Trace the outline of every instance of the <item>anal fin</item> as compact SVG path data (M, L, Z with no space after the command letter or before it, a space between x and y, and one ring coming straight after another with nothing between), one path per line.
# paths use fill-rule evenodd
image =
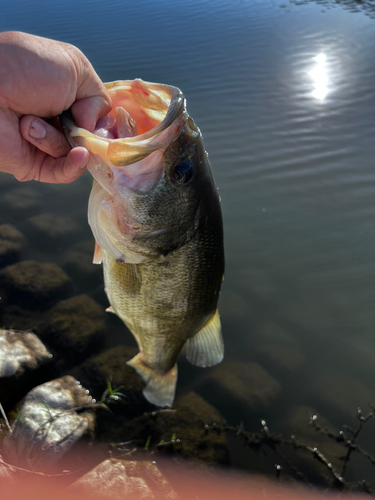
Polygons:
M186 342L186 355L188 360L193 364L197 366L204 367L212 366L221 362L224 356L224 346L221 331L221 325L218 310L216 310L214 314L201 330Z
M154 405L163 407L166 406L171 407L174 401L177 378L177 367L176 363L168 372L161 372L153 369L143 362L139 352L135 357L128 361L127 364L133 368L142 378L146 382L146 387L142 390L143 394L148 401Z

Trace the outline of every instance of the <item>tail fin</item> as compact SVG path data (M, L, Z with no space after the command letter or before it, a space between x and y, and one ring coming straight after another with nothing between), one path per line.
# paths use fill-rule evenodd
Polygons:
M167 372L160 372L151 368L142 361L141 355L139 352L136 356L127 362L142 378L146 382L146 386L143 390L143 394L149 402L157 406L172 406L174 400L177 378L177 363Z

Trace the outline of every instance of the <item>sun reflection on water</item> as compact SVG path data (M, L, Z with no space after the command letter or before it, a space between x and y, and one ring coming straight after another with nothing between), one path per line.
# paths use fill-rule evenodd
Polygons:
M313 78L314 82L314 89L312 93L312 96L322 101L324 100L328 92L327 83L328 85L328 80L326 70L326 57L324 53L320 53L313 59L317 62L313 69L308 74Z

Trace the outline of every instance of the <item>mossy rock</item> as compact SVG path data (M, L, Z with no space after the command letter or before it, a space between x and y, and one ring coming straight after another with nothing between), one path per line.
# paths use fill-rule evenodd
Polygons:
M67 246L71 241L74 236L78 234L81 228L74 220L68 217L45 213L29 218L25 223L24 229L30 240L35 244L44 248L48 246L54 249L56 245L61 246Z
M2 294L7 304L17 305L25 309L37 309L44 310L52 306L57 300L65 298L72 293L72 282L65 272L58 266L54 263L41 263L32 260L28 261L23 261L6 267L0 271L0 287Z
M13 264L21 260L22 254L25 246L26 240L22 233L10 224L4 224L0 226L0 267L5 267L9 265Z
M76 285L80 286L85 290L99 285L104 289L103 280L103 270L101 265L93 264L94 240L87 240L79 243L73 246L66 254L63 265L63 269L73 278Z
M211 465L220 464L224 465L229 463L229 455L224 434L207 431L205 426L214 423L221 424L224 420L218 411L194 392L190 392L176 401L172 408L150 411L139 416L122 422L117 418L115 422L109 413L102 420L97 419L97 435L100 440L115 444L123 442L130 442L128 446L132 448L138 447L143 448L147 445L149 451L153 451L157 454L172 456L178 459L188 459L192 461Z
M153 407L145 402L144 398L141 392L145 384L139 376L126 362L138 353L138 349L124 346L118 346L107 350L100 354L87 360L73 371L75 377L80 380L83 385L89 389L91 393L98 401L107 387L107 381L110 381L113 388L123 386L121 392L125 394L125 400L119 402L120 406L125 403L127 406L130 401L133 405L137 402L141 404L142 410Z
M64 358L67 364L75 364L80 363L99 349L102 345L104 335L106 330L105 318L105 311L92 299L86 295L79 295L58 303L46 314L46 318L37 330L38 335L45 341L48 346L52 348L57 356Z

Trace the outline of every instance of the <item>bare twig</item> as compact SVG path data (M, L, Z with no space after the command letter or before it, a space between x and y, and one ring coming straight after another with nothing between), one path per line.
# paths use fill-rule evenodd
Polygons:
M74 473L78 472L83 469L80 469L76 471L67 471L63 473L59 474L48 474L41 472L35 471L9 464L3 460L2 456L0 454L0 464L4 466L9 470L12 472L18 471L25 472L25 473L38 475L46 477L65 477Z
M348 450L344 458L344 464L343 468L341 472L341 476L345 475L347 465L349 461L352 452L355 451L359 453L369 460L369 462L375 465L375 457L365 450L359 445L353 442L358 438L359 434L362 429L364 424L373 416L374 410L365 417L360 416L360 424L357 430L350 429L348 426L344 426L351 433L353 437L351 439L347 438L343 431L339 431L339 433L335 433L331 431L324 427L322 427L317 423L317 419L315 414L310 420L310 425L317 431L340 444L348 448Z
M0 411L3 417L7 428L10 434L12 434L12 430L10 426L9 422L6 415L1 403L0 404Z
M359 421L359 424L357 429L354 433L352 439L351 439L349 444L354 445L355 441L359 435L365 423L373 416L374 412L374 410L371 411L367 416L363 416L361 408L357 408L357 417ZM347 453L344 459L343 467L342 468L341 475L345 474L350 457L353 450L353 446L349 446L351 447L348 447Z
M214 424L205 426L205 430L214 430L218 432L233 432L238 436L242 437L247 445L258 449L263 445L268 445L284 462L296 477L311 486L308 480L304 474L280 451L279 447L287 445L297 450L302 450L311 454L321 463L325 466L334 482L335 486L340 489L350 489L343 477L336 471L331 463L318 449L296 441L294 438L290 439L286 439L279 435L272 434L269 430L264 419L261 422L263 428L261 433L251 433L240 428L227 425L220 425Z

